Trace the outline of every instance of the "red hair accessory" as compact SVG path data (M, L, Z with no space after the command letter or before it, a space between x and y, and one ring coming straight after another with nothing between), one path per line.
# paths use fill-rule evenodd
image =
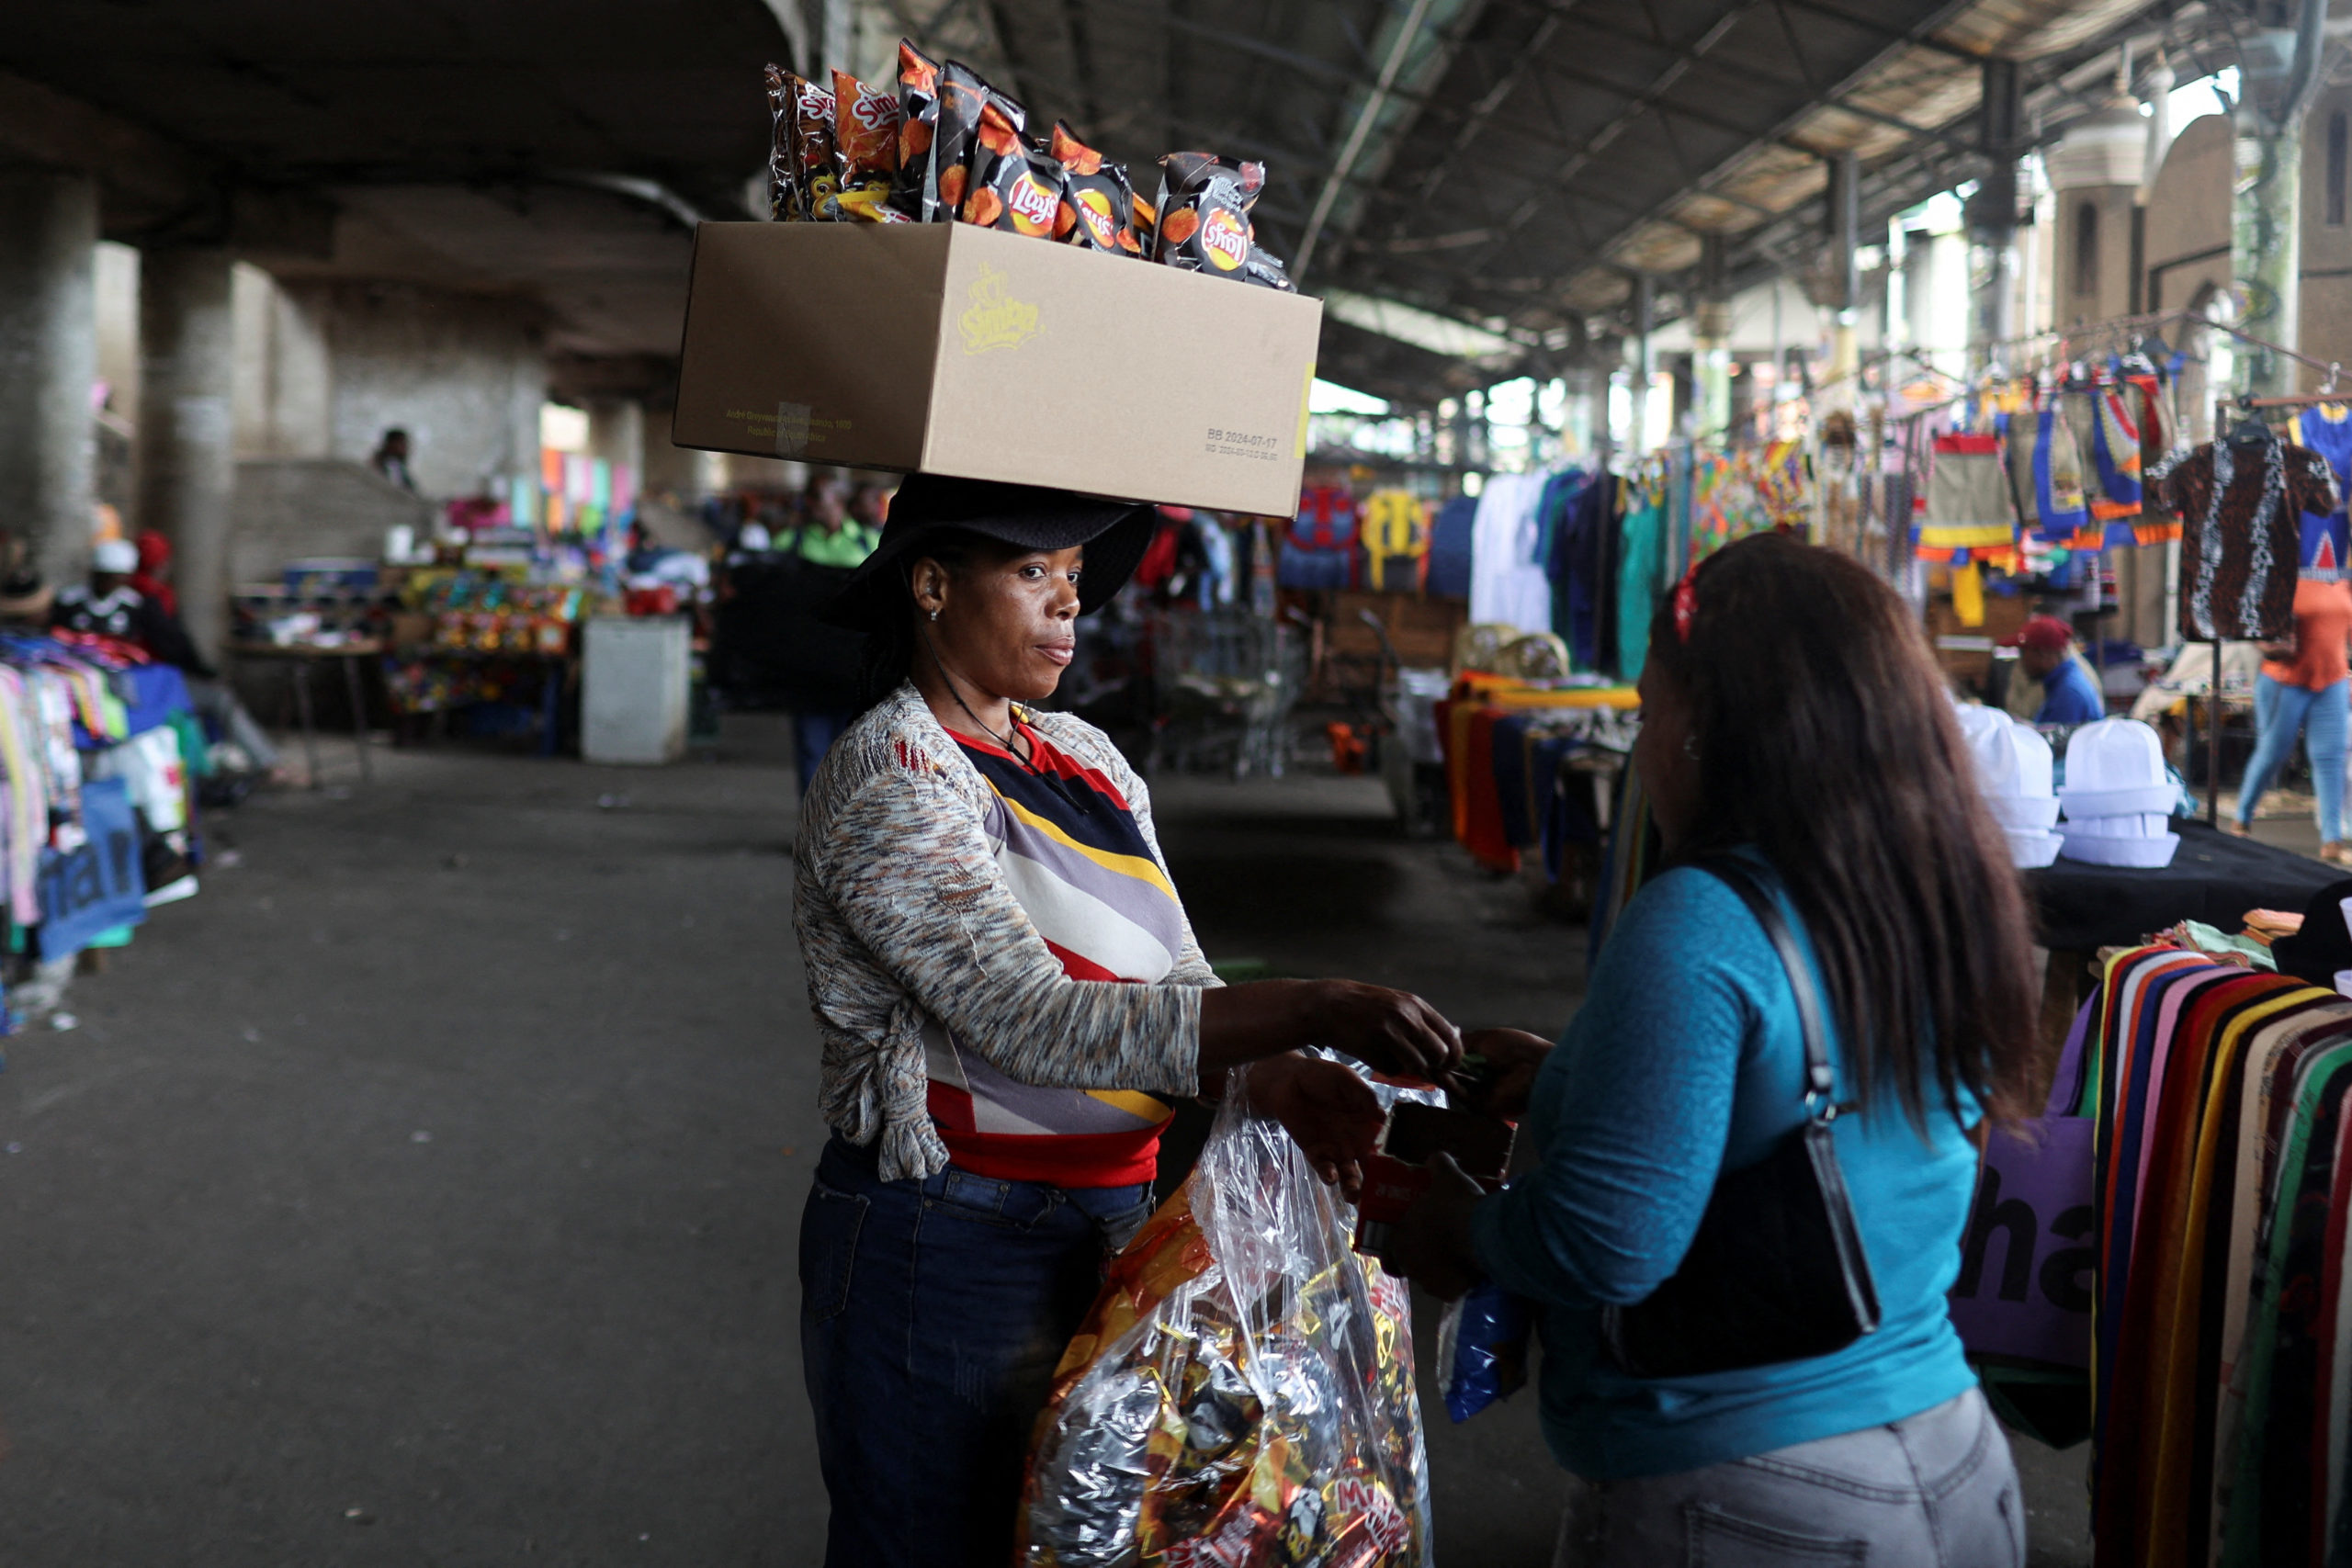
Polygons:
M1672 603L1674 623L1678 642L1687 644L1696 610L1695 580L1700 562L1694 558L1674 590Z

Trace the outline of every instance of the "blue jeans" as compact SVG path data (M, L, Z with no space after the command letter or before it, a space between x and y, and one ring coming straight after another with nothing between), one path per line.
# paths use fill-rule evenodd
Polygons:
M796 711L790 716L794 751L800 790L805 796L822 757L855 716L842 711Z
M940 1568L967 1563L1000 1568L1010 1560L1024 1456L1058 1360L1096 1296L1107 1258L1137 1231L1153 1208L1149 1186L1074 1190L978 1177L953 1167L928 1180L881 1181L872 1155L834 1137L826 1145L804 1213L800 1239L803 1360L831 1509L827 1568Z
M1721 1564L1750 1568L1817 1568L1831 1563L1892 1568L2023 1568L2026 1515L2009 1446L1979 1390L1971 1391L1910 1418L1690 1472L1604 1483L1574 1483L1554 1568L1648 1568L1654 1564Z
M2352 724L2352 704L2347 704L2347 689L2352 682L2339 681L2317 692L2276 681L2266 673L2257 675L2256 694L2258 740L2242 785L2236 814L2240 825L2250 825L2256 805L2290 756L2299 731L2304 735L2318 799L2321 838L2324 843L2341 840L2348 722Z

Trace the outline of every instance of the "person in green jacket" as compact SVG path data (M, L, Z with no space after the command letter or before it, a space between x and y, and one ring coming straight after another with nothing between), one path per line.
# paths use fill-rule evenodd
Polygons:
M796 531L792 549L803 558L816 565L851 569L862 564L879 541L879 527L858 519L848 511L842 480L830 475L812 479L803 494L803 520Z

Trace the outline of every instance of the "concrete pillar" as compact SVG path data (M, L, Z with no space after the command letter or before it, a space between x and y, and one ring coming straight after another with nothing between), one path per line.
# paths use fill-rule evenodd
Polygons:
M588 456L605 460L617 468L626 466L641 480L645 470L646 423L643 404L632 399L605 398L589 400Z
M2244 45L2241 101L2238 108L2232 243L2233 279L2241 304L2237 325L2254 336L2290 351L2300 347L2302 131L2305 114L2320 83L2327 0L2274 0L2256 12L2256 26ZM2256 395L2290 395L2300 389L2300 367L2285 355L2251 343L2239 344L2239 389Z
M1628 450L1637 456L1649 450L1647 431L1655 362L1652 336L1655 323L1655 282L1649 274L1638 274L1634 281L1633 330L1633 378Z
M29 559L52 584L85 570L93 515L93 421L90 400L98 367L95 299L95 250L98 235L97 193L94 181L48 171L0 170L0 530L22 540Z
M1859 311L1860 294L1858 253L1860 242L1860 156L1850 150L1838 154L1831 163L1829 182L1831 300L1834 310L1831 346L1825 400L1829 408L1851 411L1859 402Z
M139 524L165 535L173 543L181 615L193 642L208 658L217 655L227 630L231 510L235 471L233 428L235 351L232 255L222 249L176 248L146 251L141 271L141 410L138 438Z
M2014 60L1988 59L1983 62L1981 143L1989 164L1968 209L1968 226L1978 254L1971 259L1975 291L1970 327L1970 369L1973 371L2009 356L2008 341L2015 337L2016 223L2019 191L2017 167L2023 141L2022 105L2018 66Z
M1702 440L1731 446L1731 358L1729 344L1731 320L1726 240L1721 232L1703 235L1693 312L1694 363L1698 433Z

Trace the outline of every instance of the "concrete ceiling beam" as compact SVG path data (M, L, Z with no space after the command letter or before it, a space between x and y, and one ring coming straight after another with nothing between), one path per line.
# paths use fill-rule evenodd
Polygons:
M251 254L256 260L277 256L329 257L335 207L315 193L239 184L227 167L148 129L26 77L0 70L0 163L74 171L98 182L104 237L132 243L216 245Z

